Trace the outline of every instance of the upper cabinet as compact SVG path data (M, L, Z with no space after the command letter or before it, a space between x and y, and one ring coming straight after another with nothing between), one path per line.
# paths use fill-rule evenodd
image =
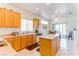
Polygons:
M1 24L2 26L0 27L5 27L4 23L5 25L5 8L2 8L1 11Z
M9 10L8 10L5 8L0 8L0 28L19 28L20 26L21 21L20 23L21 20L21 14L20 13Z
M39 28L40 24L40 19L38 18L34 18L33 21L33 28Z
M2 15L1 12L2 14L2 9L0 7L0 28L2 24L2 22L1 17L2 19Z
M15 12L14 15L15 13L15 26L16 28L22 26L20 25L21 21L21 19L20 21L21 17L20 13Z

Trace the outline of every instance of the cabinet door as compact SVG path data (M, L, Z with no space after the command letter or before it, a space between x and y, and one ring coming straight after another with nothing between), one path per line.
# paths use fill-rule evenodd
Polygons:
M33 21L33 27L35 28L39 28L40 22L40 20L36 18L34 18Z
M10 45L11 43L12 48L14 45L14 38L12 37L10 38L5 38Z
M21 15L20 14L15 12L15 28L19 28L21 23Z
M40 38L40 52L42 56L51 56L52 55L52 51L51 48L52 50L51 44L51 40L42 38Z
M0 27L2 27L2 8L0 8Z
M10 25L9 13L9 12L6 8L5 10L5 15L4 13L5 19L5 26L6 28L10 27L11 23Z
M52 56L56 55L56 41L54 39L52 40L44 38L40 38L40 52L42 56Z
M17 37L15 37L14 40L14 49L17 51L21 50L21 37L19 36Z
M14 16L14 12L13 11L9 11L9 26L10 28L14 28L14 25L15 23L14 20L15 22L14 18L15 20Z
M33 43L34 45L37 41L37 39L36 35L33 35Z
M27 35L27 46L33 45L32 44L32 35Z
M27 41L27 37L26 36L22 36L22 41L21 39L22 45L22 49L25 48L26 48L27 44L26 46Z
M4 27L5 27L5 15L4 17L5 12L5 8L2 8L2 12L1 10L2 14L1 12L2 16L1 18L2 18L1 22L1 26Z
M6 9L5 10L5 15L4 13L5 19L5 26L8 28L14 28L14 23L15 25L14 20L14 16L13 12Z

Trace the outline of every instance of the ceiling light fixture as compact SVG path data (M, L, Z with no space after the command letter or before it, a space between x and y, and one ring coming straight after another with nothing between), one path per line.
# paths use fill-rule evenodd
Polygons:
M36 8L36 11L39 11L39 8Z
M49 4L51 3L46 3L47 6L51 5Z
M58 21L58 19L54 19L54 21Z

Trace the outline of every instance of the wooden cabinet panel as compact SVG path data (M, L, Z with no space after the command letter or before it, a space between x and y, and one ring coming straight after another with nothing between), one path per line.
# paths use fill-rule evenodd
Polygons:
M56 55L57 51L59 50L59 46L60 44L58 38L52 39L53 40L45 38L40 38L40 52L42 56L52 56Z
M39 28L40 22L41 21L37 18L34 18L33 21L33 27L35 28Z
M17 51L21 50L21 37L19 36L17 37L15 37L14 40L14 47L13 48Z
M20 14L15 12L15 27L18 28L20 27L20 22L21 24L20 16L21 18Z
M0 27L2 27L2 8L0 8Z
M14 41L14 38L12 37L10 38L6 38L6 40L10 43L13 48L14 44L13 46Z
M9 24L7 24L9 28L14 28L14 23L15 25L14 18L14 12L13 11L9 11L8 14L8 18L7 23Z
M8 10L5 8L0 8L0 27L7 28L19 28L21 23L20 20L21 22L21 17L20 13L9 10Z
M40 42L40 52L42 56L51 56L52 55L52 51L51 48L52 50L51 45L51 41L47 39L42 39L41 37Z
M8 38L5 38L11 45L16 51L18 51L27 47L31 45L36 43L36 35L22 35L24 36L16 36ZM34 36L34 40L33 37Z
M36 35L33 35L33 43L34 45L37 41L37 39Z
M2 11L1 15L2 13L1 20L2 18L1 23L1 27L5 27L5 15L4 17L5 13L5 8L0 9L2 10Z
M12 15L8 13L10 12L6 9L5 10L5 15L4 13L5 19L5 26L6 28L11 27L11 26L10 20L11 22L10 17L9 15Z
M4 14L5 20L5 27L8 27L9 21L9 11L7 10L3 11L6 13ZM7 19L8 19L8 20L7 21Z
M27 46L33 45L32 44L32 35L27 35Z
M27 46L26 42L27 44L27 36L22 36L22 41L21 39L22 44L22 48L26 48Z

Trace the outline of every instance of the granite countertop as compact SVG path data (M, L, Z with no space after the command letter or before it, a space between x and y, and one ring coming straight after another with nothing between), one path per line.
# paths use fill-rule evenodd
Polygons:
M25 34L19 34L14 36L12 35L0 35L0 38L5 39L3 38L15 37L20 36L29 35L36 34L34 33L27 33Z
M39 38L43 38L46 39L44 38L52 40L53 39L59 36L59 34L45 34L47 35L43 35L39 36Z

